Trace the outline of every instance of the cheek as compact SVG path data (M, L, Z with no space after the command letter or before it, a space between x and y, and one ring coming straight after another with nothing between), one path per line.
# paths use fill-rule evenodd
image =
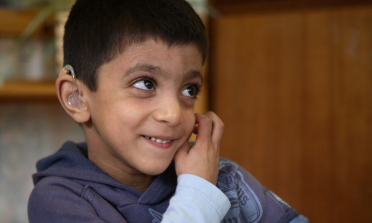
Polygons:
M92 115L92 120L95 124L97 128L105 128L105 131L109 132L114 135L122 134L130 129L134 128L139 121L142 116L142 110L138 109L140 107L134 103L130 103L130 101L126 100L109 100L101 100L93 110Z
M188 135L190 135L192 132L194 128L195 124L195 115L193 111L191 112L186 116L185 121L185 128Z

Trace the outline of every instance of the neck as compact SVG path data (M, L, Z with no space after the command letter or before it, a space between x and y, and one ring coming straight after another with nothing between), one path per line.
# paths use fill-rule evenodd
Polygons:
M108 174L114 179L123 184L133 188L143 193L147 190L154 180L156 176L147 175L124 164L119 160L112 160L112 154L108 154L108 153L98 148L93 148L88 146L88 159Z

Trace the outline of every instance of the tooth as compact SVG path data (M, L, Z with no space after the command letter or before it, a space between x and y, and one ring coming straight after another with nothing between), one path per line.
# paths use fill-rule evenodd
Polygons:
M161 143L163 141L160 139L156 139L157 144L158 143Z
M167 143L167 140L163 140L164 141L160 142L164 144Z
M156 139L152 137L151 138L152 141L156 141Z

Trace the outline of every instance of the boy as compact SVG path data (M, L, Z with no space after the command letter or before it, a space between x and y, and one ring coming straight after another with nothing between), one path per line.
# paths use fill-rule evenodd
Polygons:
M223 131L223 123L214 113L194 114L194 104L203 81L201 73L207 50L206 32L202 22L187 2L179 0L77 0L66 23L64 41L65 68L56 81L57 94L62 106L73 119L82 125L87 143L77 144L67 141L57 153L38 162L37 167L38 172L33 177L35 187L29 199L29 218L30 222L188 222L307 222L307 220L256 181L252 176L233 162L219 158L219 145ZM194 145L187 143L191 132L198 134Z

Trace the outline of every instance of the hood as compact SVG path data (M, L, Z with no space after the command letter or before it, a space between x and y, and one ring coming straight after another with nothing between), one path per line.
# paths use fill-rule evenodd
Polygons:
M135 198L135 203L152 204L159 203L167 199L174 194L177 183L177 178L173 162L166 171L158 176L147 190L147 191L143 194L135 189L118 182L97 166L87 158L88 150L86 143L75 144L74 142L68 141L54 154L38 161L36 165L37 171L33 176L33 181L35 186L44 178L52 176L66 178L83 185L87 185L98 191L103 191L108 194L99 194L104 197L114 197L119 190L121 195L127 193L127 197ZM112 188L112 190L108 190L105 188ZM101 190L103 186L106 190Z

